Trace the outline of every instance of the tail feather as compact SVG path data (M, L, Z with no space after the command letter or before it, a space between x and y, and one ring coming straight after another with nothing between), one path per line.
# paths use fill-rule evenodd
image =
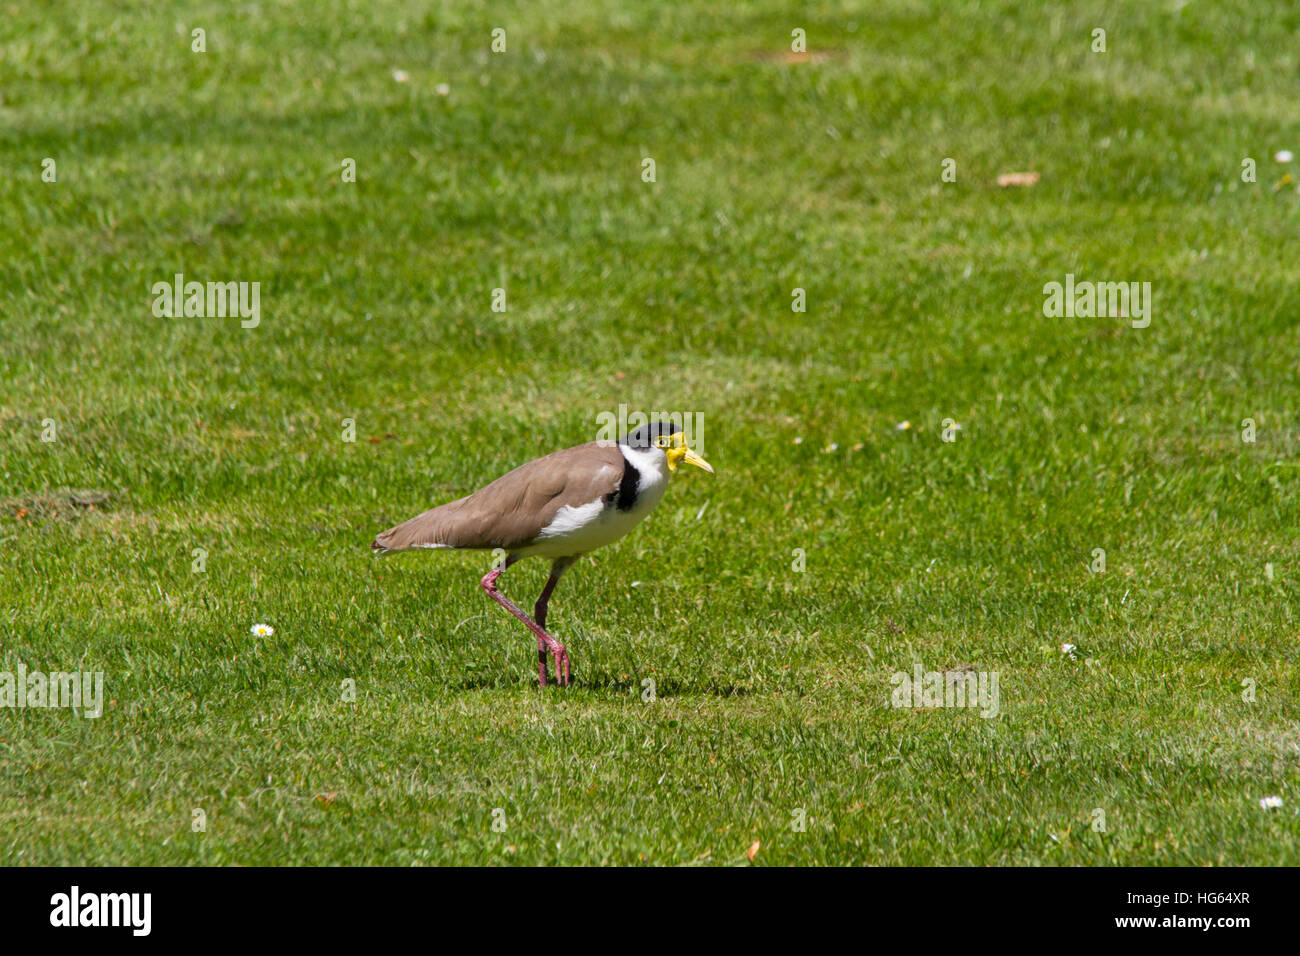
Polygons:
M479 545L461 541L465 536L461 531L456 517L463 498L427 511L379 534L371 544L371 549L379 554L422 548L441 548L474 547Z

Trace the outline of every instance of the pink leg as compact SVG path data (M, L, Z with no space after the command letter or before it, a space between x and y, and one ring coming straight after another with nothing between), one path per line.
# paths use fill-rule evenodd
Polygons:
M575 558L560 558L554 562L546 584L535 606L533 619L539 627L545 630L549 599L560 577L573 562ZM561 675L563 685L570 683L570 665L567 651L560 645L562 655L557 657L557 671L563 668ZM544 672L546 653L544 642L539 637L539 663Z
M539 626L545 629L545 624L549 599L561 576L576 559L571 557L555 559L551 571L543 591L539 597L534 609L534 619Z
M537 636L539 652L539 683L541 687L546 687L546 653L548 649L555 657L558 684L566 687L570 681L570 668L566 648L548 634L545 630L526 615L496 587L496 581L505 570L498 567L483 577L480 583L484 590L498 603L528 627Z

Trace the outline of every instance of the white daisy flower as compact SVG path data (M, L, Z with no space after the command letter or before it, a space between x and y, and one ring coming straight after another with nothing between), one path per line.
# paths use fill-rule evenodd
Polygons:
M255 624L250 629L250 633L259 637L271 637L275 632L272 626L265 624Z
M896 430L909 430L912 426L909 420L904 420L904 421L897 423L895 427Z
M1282 807L1283 801L1281 797L1276 795L1271 795L1260 799L1259 803L1262 809L1274 809Z
M1077 650L1077 645L1070 643L1064 643L1061 647L1061 652L1069 656L1072 661L1076 659L1074 652Z
M441 96L445 97L449 95L451 91L449 84L445 83L440 83L435 88L436 93Z
M1274 154L1274 160L1279 163L1288 163L1292 161L1294 157L1291 151L1287 150L1281 150Z
M393 71L392 76L393 80L398 83L405 83L409 81L410 77L408 71L397 69Z

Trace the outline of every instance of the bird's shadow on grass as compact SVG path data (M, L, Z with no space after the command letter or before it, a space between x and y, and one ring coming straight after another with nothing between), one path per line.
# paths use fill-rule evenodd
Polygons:
M552 673L548 677L548 684L543 692L564 694L567 690L584 691L611 696L644 696L649 689L636 679L619 676L609 672L598 671L592 674L573 675L572 684L568 688L557 686ZM738 698L751 696L756 692L754 688L743 684L711 682L698 683L670 678L654 680L654 697L713 696L723 698ZM448 680L445 685L449 691L486 691L515 689L526 685L538 690L535 676L529 681L513 679L508 675L503 674L499 676L481 675L468 676L459 680Z

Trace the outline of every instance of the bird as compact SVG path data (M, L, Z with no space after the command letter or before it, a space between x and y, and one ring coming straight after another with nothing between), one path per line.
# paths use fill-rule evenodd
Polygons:
M493 600L529 628L537 640L539 686L546 688L548 651L554 659L557 684L568 687L572 679L568 650L546 630L548 603L561 576L580 556L621 539L652 512L663 496L670 477L683 462L714 474L713 467L688 446L683 430L672 422L654 421L639 426L617 440L603 439L567 448L526 463L467 496L426 511L377 535L370 547L377 555L419 549L499 550L505 556L480 580L480 586ZM530 618L500 590L497 581L514 562L533 556L551 559L551 571Z

